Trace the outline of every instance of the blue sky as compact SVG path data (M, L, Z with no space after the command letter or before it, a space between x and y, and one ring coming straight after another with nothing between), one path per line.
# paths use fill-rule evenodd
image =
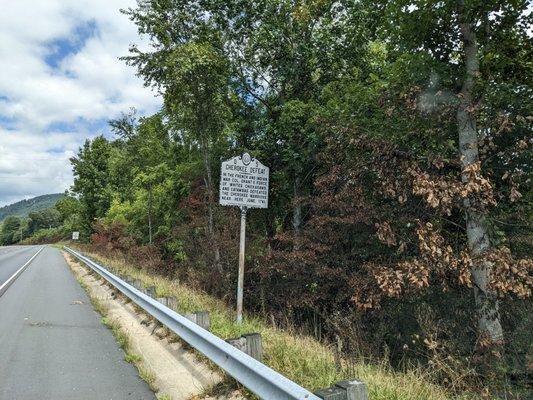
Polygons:
M84 140L102 133L108 134L107 121L134 107L143 115L156 112L162 103L135 75L135 71L117 58L127 54L129 44L134 42L147 47L139 38L135 27L118 9L135 6L135 0L78 0L74 1L54 0L0 0L0 58L3 62L0 77L0 206L25 198L47 193L62 192L72 184L72 174L68 159L73 156Z

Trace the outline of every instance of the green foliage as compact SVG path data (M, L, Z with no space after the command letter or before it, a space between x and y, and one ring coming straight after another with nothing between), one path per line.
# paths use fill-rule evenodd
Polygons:
M109 207L111 200L111 192L109 189L109 171L108 162L111 152L111 147L109 143L102 135L91 141L87 140L76 157L71 158L71 162L73 166L74 182L72 189L73 193L82 193L79 199L81 205L82 221L84 225L82 230L86 232L90 232L90 226L95 219L103 217Z
M9 245L15 243L20 239L17 234L20 230L22 220L15 216L8 216L3 222L1 226L0 235L0 244L5 245Z
M62 216L60 212L55 208L49 208L36 212L32 212L28 215L30 222L30 231L34 232L40 229L56 227L60 225L62 221Z
M22 244L45 244L54 243L70 238L72 230L67 227L63 226L59 226L54 228L46 228L36 231L22 240Z
M531 43L528 32L527 2L327 1L296 2L283 0L193 2L172 0L142 2L124 12L151 41L151 48L133 46L125 61L136 68L146 85L158 89L164 100L164 108L152 116L138 117L134 109L109 123L116 138L99 137L86 142L72 162L75 178L71 197L56 206L63 227L77 228L101 250L116 251L154 271L180 279L232 303L236 278L238 215L234 210L216 206L219 162L246 150L271 168L269 210L254 210L248 214L246 300L250 311L261 312L282 320L293 318L326 340L342 344L344 351L386 358L397 367L409 361L439 368L439 381L460 391L498 383L483 371L472 303L471 266L476 257L470 257L465 212L467 203L484 214L493 249L509 256L494 263L493 284L499 286L506 333L523 345L506 345L508 364L514 368L513 381L522 382L530 328L524 312L509 313L505 310L526 310L531 287L531 187ZM458 112L465 80L465 52L461 26L466 23L475 31L479 72L474 76L468 113L476 124L480 157L479 172L471 186L465 182L460 158ZM26 229L12 221L5 234L9 240ZM393 389L380 397L395 399Z

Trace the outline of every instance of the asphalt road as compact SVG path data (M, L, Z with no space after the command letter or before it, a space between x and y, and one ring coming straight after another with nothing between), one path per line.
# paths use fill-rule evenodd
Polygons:
M100 317L94 310L86 294L75 279L57 248L46 247L14 282L0 298L0 400L32 400L36 399L71 400L141 400L156 399L146 383L139 378L136 368L124 361L124 353L118 346L110 330L101 324ZM37 252L40 246L22 247L0 247L0 285Z
M31 258L31 256L37 252L41 246L6 246L4 247L0 246L0 286L12 276L25 262Z

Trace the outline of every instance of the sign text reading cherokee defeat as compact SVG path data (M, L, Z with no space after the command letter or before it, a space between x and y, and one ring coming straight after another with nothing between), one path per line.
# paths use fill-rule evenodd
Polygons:
M268 208L268 202L269 169L256 159L253 159L246 153L241 156L235 157L222 163L221 170L220 193L220 204L238 206L252 208Z

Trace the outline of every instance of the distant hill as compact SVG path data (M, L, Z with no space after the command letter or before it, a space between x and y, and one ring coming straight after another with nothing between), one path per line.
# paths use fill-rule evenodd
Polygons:
M40 210L52 207L56 204L58 200L65 196L61 193L57 193L55 194L50 194L38 196L30 199L18 201L18 202L2 207L0 207L0 222L8 216L12 215L25 217L31 212Z

